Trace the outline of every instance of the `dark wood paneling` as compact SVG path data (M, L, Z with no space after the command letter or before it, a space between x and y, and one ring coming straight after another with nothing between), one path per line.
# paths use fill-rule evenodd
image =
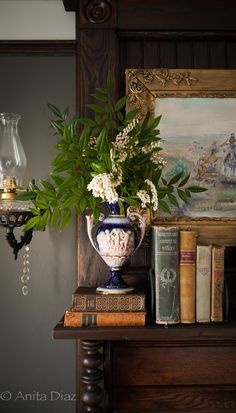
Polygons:
M143 52L144 56L144 68L153 68L153 67L157 68L161 67L160 45L158 40L150 40L146 41L143 44L144 48Z
M161 67L176 68L177 66L177 49L176 42L174 41L169 41L171 42L166 41L162 41L158 44L160 45L160 63Z
M236 5L234 0L228 0L224 1L220 0L191 0L178 0L178 3L174 0L146 0L144 3L136 0L120 0L114 1L108 0L104 1L100 0L63 0L65 8L67 11L77 10L81 16L80 27L86 27L93 26L97 28L102 24L107 26L109 18L113 20L113 24L124 30L126 29L139 30L183 30L184 27L187 30L234 30L235 26L235 22L234 18L236 11ZM87 12L88 8L95 17L94 19L90 19ZM114 19L115 9L117 3L118 5L117 18ZM109 17L104 19L104 15Z
M115 80L116 95L118 92L119 83L118 78L118 71L119 61L118 44L115 33L112 31L101 30L97 31L89 30L81 30L79 34L78 44L79 52L77 56L77 71L78 99L77 104L81 114L85 115L89 113L88 109L86 108L86 104L91 100L90 93L92 93L96 87L106 84L107 73L110 72Z
M125 63L126 67L131 67L136 68L143 67L144 65L144 46L143 41L137 40L139 41L128 41L125 43L126 49L126 54L125 52L126 58Z
M230 41L232 42L227 42L226 47L226 53L227 67L228 69L235 68L236 68L236 42L234 41Z
M132 413L137 412L144 413L146 412L161 413L223 413L221 412L235 413L236 409L236 386L209 386L205 387L201 386L195 387L191 386L163 387L148 387L130 387L126 388L122 387L118 387L114 393L114 398L113 402L117 409L117 413L121 412L126 413Z
M191 0L167 0L147 0L143 2L135 0L118 0L119 5L118 14L119 27L123 29L129 28L135 30L183 30L183 28L187 30L235 30L235 24L236 4L234 0L228 0L224 1L220 0Z
M208 45L209 53L210 65L210 69L223 69L227 68L227 67L226 47L225 42L219 42L221 41L217 42L209 42Z
M193 46L192 42L190 41L178 41L177 44L177 48L176 52L177 56L177 68L193 68L194 63Z
M147 386L156 385L160 386L171 385L175 386L184 385L236 385L236 365L235 348L222 348L217 347L213 348L207 347L190 347L186 346L182 348L173 346L171 348L159 348L155 346L146 348L134 346L123 346L114 344L114 348L113 357L116 361L113 370L113 380L114 386ZM227 352L227 362L222 356L223 351ZM207 361L207 369L206 366L206 359Z
M209 68L209 50L207 41L199 41L197 40L193 42L193 67L196 69L205 69Z

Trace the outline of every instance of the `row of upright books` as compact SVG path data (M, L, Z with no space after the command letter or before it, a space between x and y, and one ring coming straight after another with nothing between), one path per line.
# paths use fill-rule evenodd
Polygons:
M197 235L195 231L187 231L181 230L177 227L164 227L152 226L152 239L150 280L152 295L152 318L155 323L161 324L222 322L224 317L224 247L219 245L197 245Z
M146 322L146 314L148 320L158 324L197 323L221 322L224 318L224 247L215 245L197 245L197 233L191 230L185 231L173 226L167 227L153 226L151 241L151 259L149 275L150 285L148 294L142 291L137 291L127 294L103 295L96 293L96 287L79 287L72 296L72 307L64 314L64 327L99 326L143 326Z

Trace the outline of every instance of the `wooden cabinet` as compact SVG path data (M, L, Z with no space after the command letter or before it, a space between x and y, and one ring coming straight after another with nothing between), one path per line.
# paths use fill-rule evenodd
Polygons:
M154 326L118 328L65 328L59 323L54 330L54 339L79 339L80 355L80 405L78 412L98 412L143 413L147 412L164 413L172 413L176 412L187 413L199 412L204 413L211 413L236 412L236 322L206 325L172 326L166 328L162 326Z
M211 413L236 413L236 326L233 320L218 326L212 325L173 326L169 328L150 326L139 328L117 328L65 329L59 324L54 330L54 338L78 340L78 359L77 364L79 397L77 412L142 413L148 412L165 413L192 413L196 412ZM104 85L108 70L112 73L115 83L115 97L122 96L125 92L125 84L124 77L126 68L161 68L236 69L236 2L232 0L147 0L143 2L139 0L63 0L65 6L68 10L76 10L77 26L77 109L81 116L89 115L86 106L95 87ZM78 221L78 285L99 285L106 278L107 269L88 241L84 219ZM234 295L235 287L234 260L232 255L229 272L230 286L231 311L235 313ZM133 264L141 268L147 265L147 252L143 251L135 257ZM224 231L224 222L216 222L215 226L219 225L220 232ZM132 274L132 282L139 277L138 270ZM236 245L236 235L235 242L231 239L230 245ZM236 225L234 221L228 225Z

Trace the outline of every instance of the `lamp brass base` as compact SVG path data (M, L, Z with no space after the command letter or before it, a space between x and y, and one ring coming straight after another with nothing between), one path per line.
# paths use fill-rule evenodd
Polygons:
M14 199L15 193L15 191L10 191L12 192L4 192L0 193L0 199L3 200L10 200Z

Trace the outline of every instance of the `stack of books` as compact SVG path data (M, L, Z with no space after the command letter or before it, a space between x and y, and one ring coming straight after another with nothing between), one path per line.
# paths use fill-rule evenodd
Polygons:
M209 322L223 322L224 290L224 246L210 245L197 245L197 235L195 231L185 231L181 230L177 227L162 227L154 226L152 229L152 250L151 254L152 260L150 273L154 306L152 318L157 324L193 323L198 322L204 323Z
M141 292L134 292L127 294L108 294L104 295L96 293L96 287L79 287L72 296L72 307L66 311L64 318L64 327L75 327L106 326L141 326L145 325L146 310L145 307L145 294Z

